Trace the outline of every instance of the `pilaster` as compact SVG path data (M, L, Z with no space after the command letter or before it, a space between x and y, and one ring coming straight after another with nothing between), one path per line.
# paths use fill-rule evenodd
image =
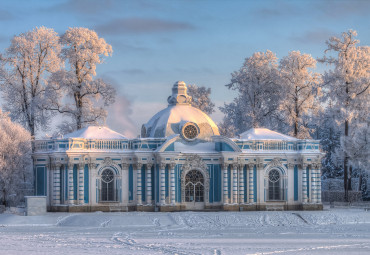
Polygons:
M233 199L232 203L235 204L239 203L238 202L238 164L234 163L233 165L232 163L232 176L233 194L232 199Z
M229 203L228 194L228 164L224 163L226 164L222 164L223 172L223 202L224 204L228 204Z
M73 170L74 164L70 163L68 165L68 204L72 205L75 204L74 195L74 187Z
M254 164L248 164L249 178L249 203L254 203L254 196L257 194L254 194Z
M176 164L175 163L171 163L170 166L170 197L171 205L175 205L176 201L175 198L175 168Z
M160 205L164 205L166 204L165 197L165 191L166 187L165 178L165 170L166 164L164 163L160 163Z
M135 166L137 175L137 205L142 205L142 169L142 165L141 163L137 163Z
M152 180L151 169L153 165L154 164L146 164L146 199L147 205L152 205Z
M239 204L243 204L244 202L244 189L245 191L244 182L244 164L239 164Z

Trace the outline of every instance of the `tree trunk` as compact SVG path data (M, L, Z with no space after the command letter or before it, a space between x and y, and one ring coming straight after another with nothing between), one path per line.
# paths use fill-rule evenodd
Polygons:
M6 208L7 205L6 200L6 190L7 189L3 188L3 204Z
M344 165L343 163L344 171L344 185L345 197L345 201L348 202L348 189L349 191L348 182L348 156L345 150L344 152ZM346 120L345 123L345 136L348 137L348 120Z
M345 201L348 202L349 200L348 191L352 190L351 185L351 177L352 169L353 168L349 167L349 157L346 151L344 149L344 165L343 163L344 171L344 183L345 197ZM346 92L347 96L346 100L345 105L346 110L348 110L349 104L349 84L350 83L346 82ZM345 139L348 139L349 133L349 122L347 118L345 121Z

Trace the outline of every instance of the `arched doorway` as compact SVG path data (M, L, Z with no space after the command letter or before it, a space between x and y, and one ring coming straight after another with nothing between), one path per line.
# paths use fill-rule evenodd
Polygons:
M273 169L269 171L268 178L268 200L271 201L279 201L284 200L284 193L282 187L282 181L280 172L276 169Z
M191 170L185 174L185 199L186 209L191 210L199 210L204 209L205 196L204 177L202 173L198 170Z
M114 185L114 181L115 177L114 172L110 169L106 169L102 172L101 177L101 196L100 201L116 201L116 194Z

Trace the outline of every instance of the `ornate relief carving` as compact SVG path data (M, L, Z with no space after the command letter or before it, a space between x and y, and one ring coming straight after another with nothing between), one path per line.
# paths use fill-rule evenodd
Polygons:
M148 163L147 165L146 163L146 169L148 170L152 168L153 164L152 163Z
M170 169L174 169L176 165L176 163L175 162L171 162L170 165Z
M269 171L274 168L278 168L282 170L283 172L282 174L286 175L287 174L286 170L287 170L285 166L283 164L281 160L282 159L277 157L275 158L271 161L270 162L265 168L265 170L264 172L267 177Z
M89 169L95 169L97 165L96 163L89 163L88 165Z
M78 167L79 170L84 169L85 164L84 163L80 163L79 162Z
M110 166L114 164L112 159L110 157L106 157L103 162L104 165L106 166Z
M160 169L165 169L166 167L166 163L162 162L160 162L159 165Z
M277 167L282 166L281 159L282 158L274 158L270 163L269 165L272 167Z
M256 164L252 162L251 162L247 164L249 170L252 170Z
M183 166L182 165L181 182L181 201L184 202L185 200L185 177L188 172L192 170L197 170L201 172L204 178L204 202L207 203L209 202L209 178L210 180L209 174L207 170L207 164L203 161L201 157L197 155L192 155L187 157L185 162Z

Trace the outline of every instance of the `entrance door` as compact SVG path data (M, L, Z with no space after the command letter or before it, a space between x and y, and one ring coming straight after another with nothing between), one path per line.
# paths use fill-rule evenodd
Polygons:
M204 178L201 172L197 170L191 170L186 174L185 179L185 199L186 209L191 210L200 210L204 209Z

